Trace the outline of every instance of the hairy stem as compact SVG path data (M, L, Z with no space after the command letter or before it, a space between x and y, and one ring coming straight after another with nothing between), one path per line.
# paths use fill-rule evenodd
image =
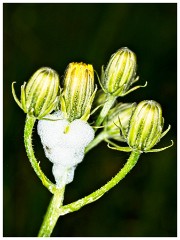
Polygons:
M24 134L24 142L27 154L27 155L32 166L35 172L42 182L45 187L52 193L56 192L57 187L56 186L56 185L51 182L45 175L42 171L38 163L34 154L34 152L32 144L32 133L33 129L36 119L36 118L27 114L25 125Z
M97 119L95 124L96 126L100 126L103 121L107 115L108 113L108 112L113 105L116 100L117 97L110 95L109 95L106 102L103 107Z
M38 237L47 237L51 236L51 234L54 228L59 217L59 209L63 202L64 197L64 193L65 187L64 188L56 190L56 191L53 196L50 203L44 218L44 220L42 224L39 232Z
M78 210L84 206L93 202L97 200L101 197L108 191L121 181L131 170L136 164L139 158L141 153L137 151L133 151L130 155L130 156L123 168L118 172L118 174L102 187L91 194L85 197L70 204L63 206L59 209L59 215L64 215L68 213L73 212Z
M43 222L39 232L38 237L50 237L53 230L59 217L68 213L73 212L78 210L84 206L93 202L97 200L101 197L108 191L121 181L135 165L137 162L141 153L137 151L132 152L124 167L120 170L118 174L102 187L96 191L87 196L68 205L62 206L63 202L64 194L65 187L61 189L58 189L55 184L52 183L44 174L40 168L39 164L36 159L34 153L32 145L32 132L36 119L33 117L27 115L24 133L24 140L27 153L28 157L33 168L36 173L41 180L44 186L46 186L53 195L52 199L50 203ZM87 147L86 152L88 151L100 142L105 137L103 131L95 138L91 145ZM112 107L112 101L111 104ZM109 107L110 110L110 104Z

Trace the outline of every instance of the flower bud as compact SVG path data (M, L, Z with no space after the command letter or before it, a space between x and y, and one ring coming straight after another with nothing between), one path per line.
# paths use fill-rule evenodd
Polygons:
M112 138L119 141L126 141L122 133L122 131L127 134L128 126L129 128L129 123L132 113L134 110L136 106L136 103L118 103L116 106L109 111L107 117L103 123L105 130L104 130L107 134L108 138ZM121 132L120 130L121 128Z
M161 140L164 120L162 116L162 110L160 104L152 100L148 101L146 100L139 103L136 108L132 115L130 122L128 134L127 139L129 146L133 149L139 150L141 151L145 151L145 152L149 150Z
M105 92L110 94L114 96L123 96L136 89L140 87L141 86L137 86L129 90L130 86L140 78L136 76L137 64L136 57L135 53L134 53L126 47L120 49L115 53L111 56L110 60L104 72L103 67L102 69L102 74L100 83L102 88Z
M87 121L90 115L90 111L91 107L95 94L96 90L94 92L94 73L93 66L89 64L81 63L70 63L67 68L64 79L64 88L61 98L60 96L61 109L65 116L70 122L76 119L81 119Z
M14 98L18 105L22 108L24 112L35 117L39 119L43 117L51 112L55 109L57 102L57 97L59 89L59 77L57 73L52 69L47 67L43 67L36 71L29 80L27 84L26 85L26 81L21 87L21 101L18 100L15 93L13 85L14 83L12 85L12 91Z

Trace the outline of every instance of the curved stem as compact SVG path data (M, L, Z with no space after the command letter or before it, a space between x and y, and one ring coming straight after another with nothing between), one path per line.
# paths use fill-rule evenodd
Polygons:
M36 173L41 180L44 186L46 186L50 192L54 194L51 201L39 232L38 237L49 237L53 230L59 217L68 213L73 212L78 210L84 206L93 202L97 200L101 197L108 191L122 180L127 174L133 168L137 162L141 153L137 151L132 152L124 167L120 170L118 174L107 183L99 189L91 194L77 201L67 205L62 206L64 196L64 192L65 188L59 189L46 177L40 168L39 164L36 159L34 153L32 145L32 131L36 120L34 117L27 115L24 133L24 140L27 153L28 157L33 168ZM94 142L89 149L98 144L103 138L103 134L101 134Z
M54 228L59 217L59 209L63 202L64 197L64 193L65 187L61 189L57 189L53 196L48 208L48 209L44 218L44 220L42 224L39 232L38 237L47 237L51 236L51 234Z
M32 145L32 133L33 129L36 119L36 118L27 114L25 125L24 134L24 142L27 154L27 155L32 166L35 172L42 182L45 187L52 193L56 192L57 188L56 185L51 182L45 175L42 171L38 163L34 154L34 151Z
M59 215L61 216L71 212L77 211L78 210L84 206L93 202L97 200L101 197L108 191L121 181L130 171L135 165L137 162L139 158L141 153L136 151L133 151L130 155L130 156L123 168L118 172L118 174L107 183L99 189L91 194L85 197L70 204L63 206L59 209Z
M109 94L107 100L102 109L97 119L95 124L96 126L100 126L103 121L105 118L108 112L116 100L117 97L110 95Z

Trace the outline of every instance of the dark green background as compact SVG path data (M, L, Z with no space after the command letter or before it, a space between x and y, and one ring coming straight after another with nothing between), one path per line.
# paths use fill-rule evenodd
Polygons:
M139 84L144 84L147 80L149 85L130 94L119 100L126 102L134 101L138 102L145 99L154 99L162 105L165 122L165 128L171 123L172 129L157 146L167 146L172 138L175 143L173 147L163 152L143 154L137 165L123 181L98 201L59 219L52 236L87 237L115 237L119 236L138 237L171 237L176 236L176 173L176 139L177 57L177 4L131 4L94 4L90 3L78 4L6 4L3 11L4 41L4 141L4 177L4 201L3 224L4 236L36 236L51 196L49 192L44 188L31 167L25 152L23 141L23 133L25 114L16 104L11 93L11 82L17 81L15 87L19 97L20 87L39 67L46 66L54 68L62 76L68 63L74 61L81 61L92 64L99 74L102 65L106 64L111 54L121 47L127 46L137 54L138 64ZM90 193L100 187L115 175L123 165L128 157L128 153L122 153L108 149L104 142L87 154L83 162L76 169L74 182L67 186L65 197L65 203L70 203ZM34 147L38 160L41 159L41 165L46 174L53 180L51 173L51 165L45 157L38 137L34 130Z

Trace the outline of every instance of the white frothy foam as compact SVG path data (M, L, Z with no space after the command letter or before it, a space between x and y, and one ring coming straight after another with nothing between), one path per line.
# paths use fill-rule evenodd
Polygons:
M83 160L84 156L84 150L87 145L93 140L94 136L94 131L92 127L86 122L82 120L78 119L70 123L65 119L60 111L47 115L46 118L51 120L40 120L37 126L37 130L42 142L46 157L54 164L52 170L57 186L61 187L73 181L74 176L74 172L77 165L79 163Z

